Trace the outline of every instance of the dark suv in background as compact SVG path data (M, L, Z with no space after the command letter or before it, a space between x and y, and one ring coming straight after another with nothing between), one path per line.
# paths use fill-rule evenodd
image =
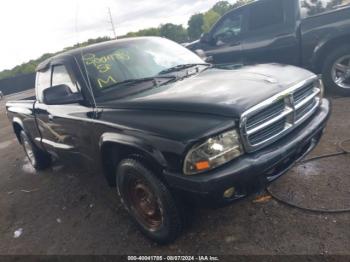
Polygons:
M210 32L203 35L201 39L186 46L191 50L203 54L213 63L250 63L273 62L300 66L308 69L318 74L323 74L323 79L326 87L342 95L350 96L350 0L342 0L308 1L302 0L259 0L233 10L223 16L213 27Z

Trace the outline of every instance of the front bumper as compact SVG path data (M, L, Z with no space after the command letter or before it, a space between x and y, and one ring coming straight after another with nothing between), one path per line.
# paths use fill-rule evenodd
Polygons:
M324 99L322 105L319 110L304 123L288 135L273 144L254 153L246 154L220 167L201 175L187 176L181 174L164 171L164 177L170 187L178 193L181 193L184 198L190 201L194 201L198 204L204 204L228 203L243 197L264 187L270 182L277 178L289 170L296 162L304 157L316 146L320 139L330 114L330 104L328 100ZM235 194L229 198L223 198L223 192L231 187L235 187Z

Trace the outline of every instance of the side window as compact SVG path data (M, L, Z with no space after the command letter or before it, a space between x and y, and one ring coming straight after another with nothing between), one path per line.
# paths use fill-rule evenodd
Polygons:
M72 94L73 93L78 93L79 91L77 87L76 83L73 82L66 68L63 65L53 66L52 82L52 86L61 85L65 84L64 85L68 86Z
M243 17L242 13L238 13L236 12L231 15L226 16L218 25L214 30L212 34L213 39L216 41L217 45L220 45L220 43L228 43L232 41L238 36L242 33Z
M37 100L41 102L43 102L43 91L51 86L51 69L49 69L45 71L41 71L37 72L36 81L36 90Z
M248 25L249 31L254 31L264 29L276 25L283 24L284 20L284 15L283 0L268 0L266 1L258 2L250 7L250 12Z

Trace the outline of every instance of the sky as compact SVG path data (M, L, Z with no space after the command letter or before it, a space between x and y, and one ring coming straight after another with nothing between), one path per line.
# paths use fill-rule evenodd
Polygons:
M186 26L189 18L192 14L205 11L212 7L219 0L58 0L13 0L0 2L0 33L1 37L0 56L0 71L12 68L17 65L39 57L45 53L58 51L66 47L85 40L102 36L108 36L113 37L111 26L108 14L108 8L110 8L118 36L128 32L150 27L154 27L169 22ZM236 2L234 0L228 2Z

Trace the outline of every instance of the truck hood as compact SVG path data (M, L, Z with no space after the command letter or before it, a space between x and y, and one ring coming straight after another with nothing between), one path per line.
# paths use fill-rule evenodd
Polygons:
M244 111L293 85L310 77L314 74L298 67L276 64L261 64L259 65L245 66L238 69L222 69L214 68L206 70L197 75L174 83L151 89L145 91L131 96L106 102L102 106L106 108L123 109L158 110L212 114L233 117L239 117Z

